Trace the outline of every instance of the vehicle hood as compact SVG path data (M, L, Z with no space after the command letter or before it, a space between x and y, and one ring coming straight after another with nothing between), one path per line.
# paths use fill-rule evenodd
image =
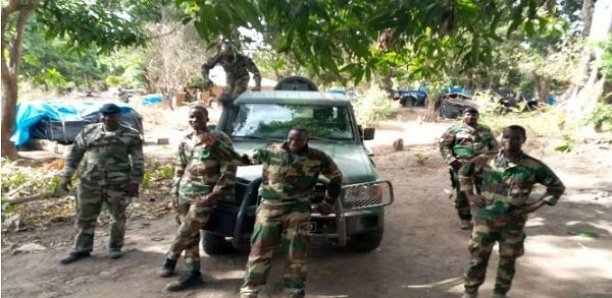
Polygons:
M336 163L342 172L343 176L343 184L350 184L366 182L377 180L378 176L365 148L360 144L347 144L325 143L312 141L308 143L310 147L322 150L330 156ZM250 154L256 149L264 147L267 144L263 142L250 142L235 141L233 145L236 150L240 153ZM237 176L248 180L252 180L261 176L261 164L256 166L238 167Z

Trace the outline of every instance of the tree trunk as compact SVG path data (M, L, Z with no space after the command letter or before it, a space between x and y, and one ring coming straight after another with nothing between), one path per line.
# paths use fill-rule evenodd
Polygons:
M9 73L2 71L2 100L1 109L2 113L1 124L1 156L13 159L17 159L17 151L10 139L14 126L16 115L16 104L18 92L17 79L16 77L12 77Z
M535 72L531 74L533 74L535 89L535 93L539 104L546 104L547 100L548 97L550 93L551 79L549 78L538 75Z
M591 25L588 29L589 34L587 40L587 45L583 52L583 56L577 69L577 73L572 82L572 85L564 95L568 100L566 108L566 113L568 120L574 123L578 123L592 112L596 105L598 100L604 95L603 93L606 79L606 75L601 70L603 50L601 43L606 41L612 29L612 0L599 0L594 4L591 16ZM585 25L589 20L589 14L584 14L584 18ZM585 0L586 3L591 1Z
M24 5L18 0L11 0L10 3L3 7L1 16L2 20L1 31L2 40L1 45L1 63L2 99L1 110L0 135L1 156L13 159L17 158L17 152L15 146L11 143L10 138L14 128L16 113L16 105L18 97L18 78L21 62L24 31L27 20L32 11L36 9L38 5L39 1L31 1L29 5ZM6 35L10 17L12 13L17 13L14 37L10 38ZM8 57L4 54L8 51ZM8 44L7 39L10 41Z

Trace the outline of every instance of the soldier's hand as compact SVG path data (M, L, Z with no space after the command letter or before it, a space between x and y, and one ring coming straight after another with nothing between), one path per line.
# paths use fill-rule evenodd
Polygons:
M139 184L137 183L132 183L128 184L128 190L127 188L128 196L131 197L138 197L139 193Z
M482 208L486 206L486 200L481 195L475 194L468 194L466 195L469 201L472 206L476 206Z
M475 157L470 161L473 162L476 168L479 169L483 168L487 163L489 161L489 157L481 155Z
M511 211L512 216L519 216L525 214L527 214L533 212L541 207L545 204L545 201L541 200L533 203L523 205L523 206L518 207Z
M460 161L456 160L453 161L449 164L452 169L456 172L461 168L462 164Z
M209 148L215 145L216 141L216 139L214 135L210 133L206 132L200 132L199 134L200 142Z
M215 202L221 198L223 187L222 185L216 185L212 188L214 189L204 198L210 202Z
M248 165L252 165L253 163L251 159L248 154L244 154L241 156L241 160L244 164Z
M72 180L63 178L61 181L59 186L61 190L68 192L70 190L71 186L71 181Z
M330 203L325 200L322 201L322 202L318 204L317 209L318 212L322 215L328 215L332 213L334 213L334 205Z

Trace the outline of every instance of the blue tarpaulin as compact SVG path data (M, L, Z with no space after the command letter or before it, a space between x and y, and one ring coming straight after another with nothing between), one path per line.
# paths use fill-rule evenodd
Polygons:
M27 102L19 102L17 105L17 112L14 132L10 140L17 146L23 145L30 139L30 129L42 120L60 121L63 122L89 120L90 123L98 122L95 116L99 112L99 108L109 101L61 102L36 101L31 101ZM135 110L127 104L115 102L121 109L121 114L128 114L133 113L137 114Z
M161 94L148 94L142 98L141 103L144 106L146 106L158 104L162 102L164 98L165 97Z

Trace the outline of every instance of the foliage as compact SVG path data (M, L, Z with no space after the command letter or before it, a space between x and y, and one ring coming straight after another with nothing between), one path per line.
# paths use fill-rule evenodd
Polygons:
M612 127L612 105L600 103L596 107L591 114L585 120L585 124L591 124L597 127L602 128L603 126Z
M574 151L576 147L576 143L575 140L571 137L567 135L563 137L564 141L564 143L556 147L555 148L556 151L564 153L568 153Z
M357 98L356 102L352 103L354 108L358 124L365 125L372 125L380 121L388 118L393 112L393 108L391 102L383 95L370 92L362 97Z
M152 183L165 180L171 180L174 175L174 168L173 164L167 163L160 163L155 162L146 164L145 169L145 173L143 178L142 187L143 189L147 189L151 187Z
M548 23L549 14L538 14L538 11L549 12L543 1L482 1L476 0L454 1L342 1L324 0L320 1L270 0L211 1L179 0L176 1L186 14L186 20L194 20L200 34L205 40L212 41L220 36L232 37L238 27L253 28L263 34L266 41L279 53L291 53L299 65L305 66L317 74L330 73L335 74L346 73L358 83L364 78L368 80L377 72L387 75L393 70L417 78L430 77L456 66L466 69L483 62L491 63L494 44L502 36L495 30L502 24L509 23L506 33L511 33L522 25L530 36L539 34ZM382 32L387 32L388 39L375 47Z
M7 196L18 197L28 196L45 193L49 193L53 196L60 196L60 191L59 187L60 181L60 171L56 169L50 168L45 169L40 167L19 166L17 162L2 158L2 163L1 173L3 201ZM7 208L7 202L3 202L2 208Z

